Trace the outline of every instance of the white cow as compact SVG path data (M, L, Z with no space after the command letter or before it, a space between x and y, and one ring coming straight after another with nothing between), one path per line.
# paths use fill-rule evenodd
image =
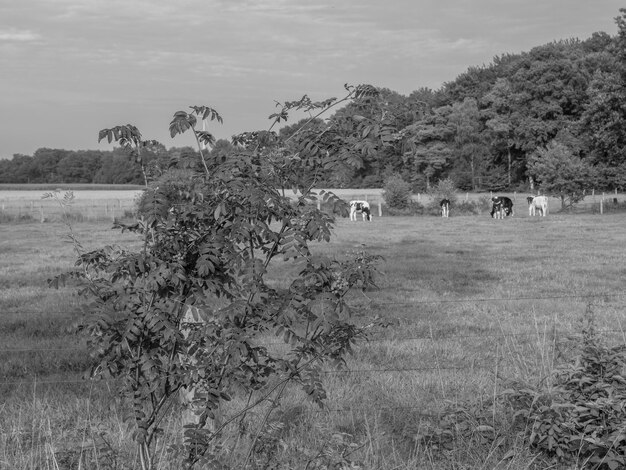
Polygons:
M538 196L534 197L528 197L527 199L529 206L529 216L535 216L538 209L541 213L541 216L546 216L548 212L548 200L546 196Z
M357 221L357 211L362 213L363 220L371 221L372 217L369 203L367 201L353 200L349 202L350 208L350 221Z
M449 217L449 213L450 205L451 203L449 199L445 198L440 201L441 215L441 216L446 218Z

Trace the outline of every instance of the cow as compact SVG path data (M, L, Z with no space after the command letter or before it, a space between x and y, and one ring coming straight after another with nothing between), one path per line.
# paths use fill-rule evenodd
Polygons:
M541 216L546 216L548 211L548 200L546 196L540 196L532 197L528 196L527 199L529 206L529 216L535 216L538 209L541 213Z
M503 218L506 216L514 216L513 207L513 203L511 199L507 197L497 196L492 198L492 207L491 214L492 218Z
M441 215L443 217L449 217L449 213L450 205L451 203L449 199L445 198L440 201Z
M350 208L350 221L357 221L357 212L362 212L363 221L371 221L372 217L369 203L367 201L353 200L349 202Z

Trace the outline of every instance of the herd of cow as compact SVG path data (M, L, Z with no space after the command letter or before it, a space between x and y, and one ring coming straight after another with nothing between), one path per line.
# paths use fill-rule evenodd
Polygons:
M513 216L513 202L509 197L497 196L492 198L492 208L490 215L494 218L500 218L501 219L507 216ZM528 204L529 216L535 216L538 212L540 216L546 216L548 212L548 200L546 196L529 196L526 198ZM442 217L443 215L443 209L442 211ZM447 203L449 206L449 201Z
M513 208L513 202L510 198L502 196L496 196L492 198L492 209L490 213L492 218L501 219L505 217L514 215ZM357 221L357 213L361 213L364 221L371 221L372 217L370 205L367 201L357 200L353 200L349 202L350 208L350 221ZM538 213L542 216L546 216L548 212L548 200L546 196L528 196L527 200L530 216L534 216ZM440 201L441 217L449 217L451 201L445 198Z

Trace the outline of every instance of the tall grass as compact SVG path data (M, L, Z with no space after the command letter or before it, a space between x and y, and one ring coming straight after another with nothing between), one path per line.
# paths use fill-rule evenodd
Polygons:
M625 215L554 215L544 218L517 217L498 221L487 216L439 218L375 217L372 223L338 220L334 242L313 247L336 258L361 249L384 256L377 282L379 289L356 294L350 299L356 322L366 325L378 314L393 323L388 329L372 330L371 340L358 346L345 371L328 370L322 374L329 396L326 409L317 409L295 388L282 395L263 431L250 460L249 468L343 468L448 468L541 468L538 458L513 439L503 447L484 443L478 436L450 449L428 445L419 437L430 433L444 410L488 402L508 384L543 381L568 352L561 348L562 340L579 329L579 320L589 306L596 314L598 327L612 343L624 343L623 323L625 259ZM88 354L67 328L81 316L81 302L69 287L57 291L46 288L46 279L72 266L74 256L61 223L0 225L0 395L6 398L0 406L0 468L137 468L130 436L121 418L124 411L108 383L81 381L80 371L89 365ZM76 234L87 250L115 243L132 246L137 242L134 236L110 230L107 224L76 223ZM235 468L244 461L252 441L234 427L227 430L229 453L223 459ZM172 413L160 444L159 468L175 468L164 449L180 440L177 414ZM256 431L264 416L260 410L248 415L238 426ZM277 286L286 280L285 267L274 265L271 270ZM235 397L226 414L242 405L246 397ZM494 414L493 426L505 431L507 423Z

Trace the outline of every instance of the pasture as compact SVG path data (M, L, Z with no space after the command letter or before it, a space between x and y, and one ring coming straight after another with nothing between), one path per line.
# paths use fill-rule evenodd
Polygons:
M359 345L345 370L326 370L321 374L329 396L326 409L317 409L296 389L283 395L271 417L266 449L257 451L249 468L326 468L342 459L359 469L460 468L541 468L530 453L516 445L502 450L470 445L439 451L424 447L419 438L434 428L439 415L451 407L486 401L503 390L509 382L540 383L562 361L569 359L568 337L579 333L584 312L594 312L597 327L610 344L625 344L624 324L626 257L626 214L551 214L545 218L529 218L526 210L520 216L496 221L487 215L443 218L435 217L375 217L371 223L338 219L333 242L314 246L315 250L340 258L359 249L383 256L376 288L351 297L356 322L367 325L377 315L392 322L387 329L372 329L370 340ZM0 468L32 469L80 468L123 469L136 467L130 434L122 420L124 411L109 383L81 380L81 372L89 363L88 354L68 328L81 316L81 302L71 288L49 290L45 280L71 267L75 256L62 223L0 225L0 392L5 399L0 406ZM135 235L110 230L109 223L76 222L75 233L87 251L109 244L136 245ZM177 415L172 412L159 445L163 450L158 468L168 468L165 448L181 439L176 430ZM235 450L228 457L234 469L243 459ZM249 426L260 426L261 413L251 416ZM279 284L284 273L277 268L275 276ZM283 466L270 467L271 462L283 462Z
M61 199L67 190L72 190L74 197L74 203L65 209L72 220L82 222L113 221L117 219L133 217L135 213L136 203L143 190L136 187L124 190L124 186L102 185L66 185L58 187L54 185L6 185L0 185L0 223L17 221L58 222L62 220L64 209L52 198L43 198L43 194L57 191ZM609 193L594 193L576 205L575 212L600 212L600 202L603 201L603 211L608 212L618 209L622 210L626 204L625 194ZM370 202L373 215L388 214L382 195L383 190L379 188L364 188L362 189L328 189L345 200L362 200ZM525 199L528 193L458 193L455 203L476 202L481 198L486 198L496 194L509 197L514 201L516 216L524 217L528 215L528 207ZM425 206L433 202L432 194L413 194L413 200ZM548 198L550 213L558 212L561 207L560 199L553 197ZM289 189L285 194L290 197L296 197ZM613 204L614 197L619 205ZM454 203L451 210L454 217Z

